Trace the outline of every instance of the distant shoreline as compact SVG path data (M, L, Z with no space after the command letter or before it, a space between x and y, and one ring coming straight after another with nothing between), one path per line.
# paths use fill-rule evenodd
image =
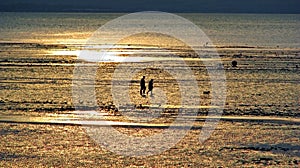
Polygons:
M251 14L260 15L300 15L300 12L290 12L292 13L286 12L279 13L273 12L213 12L197 11L199 12L193 11L180 11L182 12L176 11L169 11L149 10L145 10L123 11L107 11L97 10L93 11L87 10L71 10L51 11L36 11L18 10L14 11L6 10L0 10L0 13L68 13L72 14L72 13L76 14L80 13L84 13L99 14L103 13L114 14L125 14L139 12L155 11L160 12L164 12L178 14L215 14L234 15L253 15Z

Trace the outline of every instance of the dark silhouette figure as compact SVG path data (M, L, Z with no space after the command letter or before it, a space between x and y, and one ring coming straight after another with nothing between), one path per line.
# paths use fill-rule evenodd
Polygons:
M145 76L144 75L140 82L140 95L143 96L145 94L146 88L145 80Z
M233 60L235 61L232 61L232 67L237 67L237 63L238 65L237 61Z
M151 93L151 97L153 92L154 91L152 91L154 86L153 85L153 81L155 80L151 79L148 86L148 89L147 96L150 91Z

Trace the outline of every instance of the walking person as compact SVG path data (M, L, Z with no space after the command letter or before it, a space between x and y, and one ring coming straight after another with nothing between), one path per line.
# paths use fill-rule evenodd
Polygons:
M144 75L140 82L140 94L142 97L145 93L146 89L145 77Z
M151 93L150 97L151 96L153 95L153 86L154 88L153 83L154 81L155 80L151 79L148 86L148 89L147 96L150 91Z

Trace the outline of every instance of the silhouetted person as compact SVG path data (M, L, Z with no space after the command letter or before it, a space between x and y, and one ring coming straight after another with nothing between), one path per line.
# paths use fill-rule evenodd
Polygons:
M154 86L153 85L153 81L155 80L151 79L148 86L148 89L147 96L150 91L151 93L151 97L153 92L152 91Z
M232 61L232 67L237 67L237 63L238 65L237 61L233 60L235 61Z
M140 82L140 94L142 97L144 93L145 95L146 87L145 80L145 76L144 75Z

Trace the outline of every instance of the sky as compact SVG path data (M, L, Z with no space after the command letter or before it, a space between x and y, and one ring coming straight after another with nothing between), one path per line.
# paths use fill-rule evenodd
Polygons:
M300 13L300 0L0 0L0 12L127 12L150 11L158 11L179 13L184 12L209 13Z

